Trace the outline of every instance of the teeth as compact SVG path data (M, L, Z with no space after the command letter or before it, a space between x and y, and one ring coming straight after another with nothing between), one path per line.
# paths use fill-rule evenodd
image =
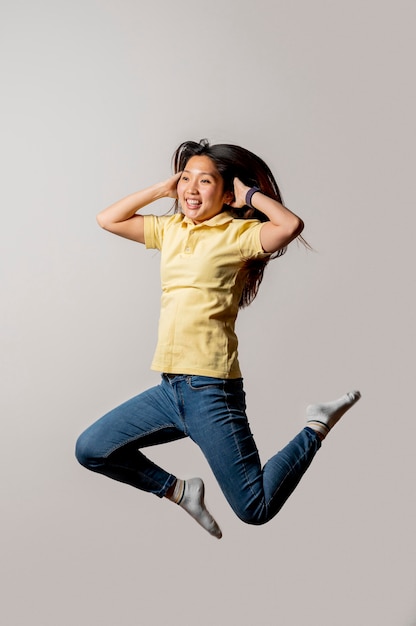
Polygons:
M199 201L195 200L188 199L187 202L190 205L194 206L198 206L200 203Z

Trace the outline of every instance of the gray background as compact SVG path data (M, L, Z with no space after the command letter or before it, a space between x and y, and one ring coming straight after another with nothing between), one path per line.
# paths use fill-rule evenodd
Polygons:
M1 473L1 622L6 626L216 625L221 626L412 626L416 625L414 466L414 282L415 4L413 0L298 0L135 2L131 0L1 1L0 38L2 75L1 149L2 394ZM203 138L240 144L260 154L276 173L287 205L302 216L314 254L292 244L287 256L269 266L260 296L240 317L241 357L252 427L264 461L302 427L307 403L335 398L351 388L360 387L364 397L333 432L293 497L271 523L260 528L245 526L232 514L198 449L188 440L153 450L153 458L183 477L202 475L206 481L208 504L225 533L218 543L179 508L83 470L72 456L77 435L101 414L160 379L149 367L155 343L159 294L158 254L99 230L94 214L121 196L169 176L171 154L182 140Z

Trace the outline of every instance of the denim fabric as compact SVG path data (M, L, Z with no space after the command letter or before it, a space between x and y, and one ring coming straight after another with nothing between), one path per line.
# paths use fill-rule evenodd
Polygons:
M263 524L275 516L298 484L321 444L319 437L311 428L305 428L285 447L271 458L262 469L257 448L247 420L245 398L242 379L220 379L202 376L180 375L162 375L161 383L126 402L104 416L85 431L77 441L76 456L81 464L92 470L162 497L175 482L176 477L154 464L142 453L140 449L189 436L202 450L229 504L240 519L249 524Z

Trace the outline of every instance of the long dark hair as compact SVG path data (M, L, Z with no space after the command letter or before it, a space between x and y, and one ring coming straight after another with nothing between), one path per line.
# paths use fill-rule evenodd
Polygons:
M233 182L235 177L239 178L244 184L251 187L256 186L266 195L282 203L282 197L276 181L270 169L262 159L248 150L232 144L219 144L211 145L205 138L199 142L187 141L179 145L172 158L172 162L174 173L182 171L191 157L203 155L209 157L214 163L224 182L224 192L229 191L233 193L234 187ZM239 304L240 307L248 306L255 298L263 278L265 267L271 259L280 257L285 253L287 248L285 247L264 258L258 259L247 259L244 266L246 273L246 278ZM269 220L264 213L246 206L239 209L235 209L226 205L225 209L232 213L236 218L245 219L257 219L264 222ZM176 213L180 211L178 200L176 200L174 209ZM304 240L300 236L301 241L309 247Z

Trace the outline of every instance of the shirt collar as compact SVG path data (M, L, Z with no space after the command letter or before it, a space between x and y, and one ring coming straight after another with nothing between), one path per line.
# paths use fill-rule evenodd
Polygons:
M227 211L222 211L222 212L209 219L204 221L199 224L194 224L192 220L188 217L184 215L183 218L183 222L192 226L216 226L226 224L234 219L232 215Z

